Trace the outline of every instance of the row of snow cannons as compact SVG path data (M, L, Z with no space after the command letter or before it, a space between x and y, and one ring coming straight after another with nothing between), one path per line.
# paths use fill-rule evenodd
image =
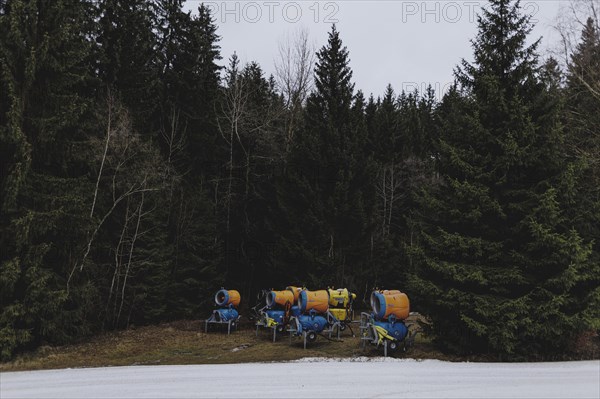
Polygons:
M337 333L337 337L339 341L341 332L351 325L353 312L352 305L357 296L346 289L332 289L312 291L288 285L285 290L277 291L273 290L266 292L265 306L258 310L258 319L256 325L256 332L257 336L260 328L272 330L273 339L274 343L278 333L283 333L287 330L290 334L290 342L293 336L303 337L305 349L308 342L314 342L319 334L323 335L328 334L326 338L330 340L333 333Z
M228 335L237 328L240 317L238 310L237 310L241 301L241 294L236 290L227 290L223 288L214 295L215 303L218 308L214 310L211 316L205 320L205 332L208 332L209 326L226 326Z
M374 290L370 297L371 312L361 312L360 321L354 322L353 305L357 295L344 288L312 291L294 286L289 286L280 291L263 291L263 301L254 307L256 322L256 336L261 328L272 331L273 342L277 340L277 335L289 331L291 344L293 337L302 337L305 350L308 343L315 342L319 334L330 341L335 333L339 342L341 333L348 328L355 337L351 324L360 322L360 338L364 350L368 343L384 350L384 356L401 348L405 350L412 345L417 331L410 331L411 323L404 323L410 314L410 303L407 295L399 290ZM237 309L240 303L239 291L220 289L215 296L215 303L217 307L206 321L205 328L206 333L210 325L226 325L228 334L235 330L240 317Z

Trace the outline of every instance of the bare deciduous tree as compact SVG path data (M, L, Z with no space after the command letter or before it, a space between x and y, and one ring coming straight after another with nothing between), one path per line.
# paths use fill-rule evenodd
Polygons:
M378 195L381 200L381 215L382 221L381 225L383 237L389 235L392 222L393 211L395 203L402 198L402 177L401 179L402 164L395 163L395 164L384 165L380 170L378 178L378 182L376 186Z
M101 140L97 138L90 139L90 147L93 153L98 154L98 162L100 166L93 195L93 199L90 213L92 220L91 229L80 260L74 264L67 280L67 292L69 291L70 283L76 271L82 271L97 236L102 227L120 205L126 200L150 192L161 191L165 182L165 169L162 162L149 143L143 141L139 134L133 131L128 113L118 102L111 93L107 96L106 121L106 130L105 137ZM107 207L102 210L98 209L98 197L102 195L107 197ZM98 220L94 220L93 215L98 212L102 215Z
M592 18L595 25L596 32L600 32L600 0L572 0L562 6L555 28L560 36L560 42L559 49L555 51L561 61L574 75L587 90L596 98L600 100L600 73L595 65L584 66L580 65L575 68L572 64L572 56L576 51L577 46L581 38L581 33L586 26L589 18ZM590 79L589 76L595 76L595 79Z
M292 37L288 36L279 42L279 53L275 63L275 67L277 82L283 95L288 112L286 120L286 138L285 143L286 153L289 151L294 138L294 134L302 114L302 108L307 98L313 87L313 72L315 61L316 48L314 44L310 42L308 30L304 29L299 29Z

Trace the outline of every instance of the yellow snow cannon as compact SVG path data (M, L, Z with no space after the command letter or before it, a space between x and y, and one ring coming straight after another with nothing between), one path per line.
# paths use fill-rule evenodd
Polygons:
M356 298L356 294L349 292L347 288L337 289L333 289L328 289L329 299L329 304L330 306L329 311L337 320L341 322L346 321L350 321L352 318L352 304Z

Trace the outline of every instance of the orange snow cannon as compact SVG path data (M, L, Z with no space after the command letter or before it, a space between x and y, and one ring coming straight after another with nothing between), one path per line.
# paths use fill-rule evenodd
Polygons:
M225 307L231 305L236 308L239 306L241 299L240 293L236 290L229 290L221 289L216 293L215 298L215 302L217 306Z
M298 301L298 305L300 309L300 312L304 314L309 312L310 310L314 310L318 313L326 313L329 308L329 295L327 290L323 290L313 291L303 290L300 294Z
M396 290L390 291L385 290L383 291L374 291L371 296L371 305L376 318L379 320L384 320L393 315L396 319L401 320L408 318L410 311L410 305L408 297L406 294Z
M266 303L269 309L273 309L277 305L285 308L289 303L289 307L293 305L295 301L294 296L294 292L288 289L280 291L271 291L267 294L266 299Z

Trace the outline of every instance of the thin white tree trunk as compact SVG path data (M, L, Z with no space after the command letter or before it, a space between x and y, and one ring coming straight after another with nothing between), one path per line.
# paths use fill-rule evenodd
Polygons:
M115 271L114 271L109 292L106 309L108 315L108 311L117 279L119 273L121 268L121 259L124 239L128 224L129 220L129 201L127 201L125 219L121 233L120 238L115 251Z
M137 210L138 214L135 232L131 243L128 260L122 287L120 308L116 320L118 324L122 311L124 302L126 285L130 270L136 240L137 240L143 209L145 194L146 193L142 193L141 197L140 204Z

